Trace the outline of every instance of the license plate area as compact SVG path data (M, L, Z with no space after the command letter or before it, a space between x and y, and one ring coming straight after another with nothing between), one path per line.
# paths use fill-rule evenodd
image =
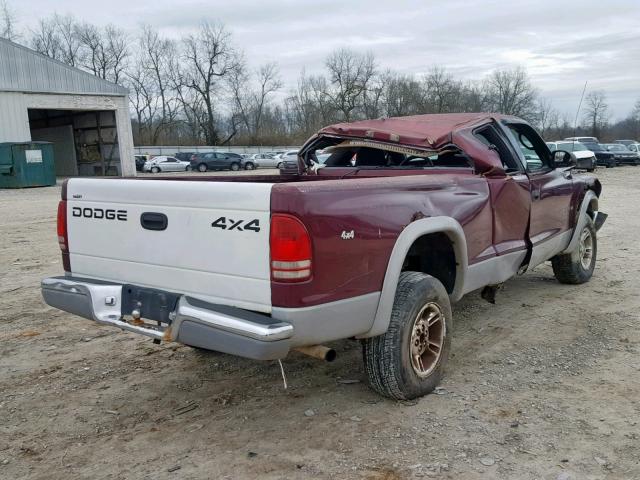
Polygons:
M122 303L121 311L123 316L130 316L134 310L138 311L141 318L152 320L167 324L171 324L170 313L175 310L178 301L181 295L176 293L168 292L161 290L126 284L122 287Z

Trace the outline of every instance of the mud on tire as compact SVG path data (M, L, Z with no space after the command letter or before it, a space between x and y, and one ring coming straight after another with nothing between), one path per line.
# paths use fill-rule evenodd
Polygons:
M388 329L385 334L363 340L363 355L365 370L372 388L383 396L399 400L416 398L431 393L440 382L449 353L452 328L452 314L448 295L443 285L435 278L419 272L401 272ZM426 343L427 348L422 355L417 355Z
M572 252L555 256L551 259L553 271L556 278L560 283L571 284L581 284L589 281L593 273L595 267L597 255L597 243L596 230L592 219L587 214L587 220L586 224L579 233L580 237L577 246Z

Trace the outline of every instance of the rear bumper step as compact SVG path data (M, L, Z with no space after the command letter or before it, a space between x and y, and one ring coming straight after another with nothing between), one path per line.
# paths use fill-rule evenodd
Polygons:
M166 323L158 321L157 325L148 323L138 318L127 320L123 317L132 313L123 311L123 285L83 278L65 277L52 277L43 279L41 285L43 298L48 305L106 325L113 326L159 340L180 342L188 345L259 360L266 360L282 358L286 356L290 348L290 339L293 334L293 327L290 323L282 322L260 314L232 307L211 304L188 296L179 296L174 308L169 315L170 321Z

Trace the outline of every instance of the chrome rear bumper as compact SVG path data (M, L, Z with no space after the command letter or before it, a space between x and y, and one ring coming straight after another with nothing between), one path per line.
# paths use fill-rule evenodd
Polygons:
M232 307L211 304L200 300L182 295L178 300L173 311L169 315L170 323L153 322L149 323L140 318L124 319L133 312L123 312L123 285L83 278L65 277L52 277L43 279L41 285L43 298L48 305L100 323L147 336L157 340L180 342L189 345L255 359L264 360L282 358L288 353L294 329L292 325L261 314Z

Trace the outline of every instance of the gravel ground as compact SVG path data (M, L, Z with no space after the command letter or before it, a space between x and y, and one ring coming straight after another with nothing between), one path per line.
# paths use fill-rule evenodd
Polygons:
M367 388L357 341L337 342L338 360L328 364L294 353L283 362L290 388L284 390L277 362L258 363L216 353L206 354L175 344L152 345L151 340L101 326L47 307L40 298L39 279L62 272L54 224L59 187L0 192L0 340L0 478L182 479L211 478L312 478L397 479L431 477L457 479L640 479L640 335L638 327L640 299L638 295L640 215L639 168L625 167L597 172L604 186L600 209L611 214L599 237L598 263L592 282L581 286L559 285L548 265L506 283L492 306L473 293L454 306L453 354L444 381L436 393L414 402L395 402L381 398Z

